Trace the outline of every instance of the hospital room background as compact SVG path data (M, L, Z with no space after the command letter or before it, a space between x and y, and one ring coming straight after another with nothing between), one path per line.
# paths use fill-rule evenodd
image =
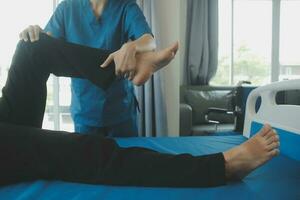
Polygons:
M162 137L185 138L192 142L199 138L220 137L217 141L222 142L222 136L243 135L245 121L247 97L255 89L272 83L300 79L300 28L299 24L300 16L300 0L137 0L139 5L144 13L154 35L159 50L179 40L179 51L172 63L168 66L155 74L146 84L135 88L136 96L139 103L138 124L140 137L158 138ZM0 5L0 23L1 27L0 48L0 89L4 86L12 56L19 38L19 33L29 25L37 25L44 27L61 0L33 0L17 1L1 0ZM48 88L47 104L42 128L57 130L74 131L74 127L70 112L71 92L70 79L51 76L47 84ZM300 105L300 87L287 91L280 91L276 96L276 103L281 104ZM256 193L259 188L249 190L242 187L238 187L233 190L240 190L254 199L267 198ZM293 191L290 199L300 199L300 192ZM299 169L299 154L296 168L291 169L292 173ZM214 190L205 197L218 197L211 194L221 191ZM300 191L299 170L298 177L293 184L297 184ZM273 187L282 187L287 190L287 186L281 184ZM255 103L258 109L261 98ZM264 187L265 192L273 189ZM289 186L295 190L297 186ZM201 196L203 193L194 193ZM257 184L265 184L264 181ZM285 184L289 184L287 179Z
M273 1L269 0L220 0L217 6L217 1L197 1L197 5L188 8L188 1L182 0L159 0L155 1L139 1L154 33L158 48L162 48L177 40L181 43L179 53L170 66L154 75L153 79L142 88L137 89L138 99L143 112L139 114L140 136L180 136L180 122L186 124L186 119L180 119L180 110L187 102L180 94L187 92L186 85L202 86L206 85L215 86L222 86L224 91L215 96L217 105L211 103L207 104L210 100L201 102L205 104L203 108L196 109L193 113L198 119L193 121L192 128L197 126L211 130L214 125L209 125L202 115L208 107L218 107L225 108L226 102L221 102L217 99L237 85L239 81L250 81L253 86L265 85L274 81L300 78L300 58L299 54L300 38L300 29L297 22L300 17L300 1L292 0ZM20 31L30 25L36 25L45 26L59 2L58 0L27 0L18 2L12 1L2 1L0 8L1 21L0 82L1 89L5 83L8 67L15 47L18 40ZM74 129L69 109L71 99L70 80L66 78L59 78L52 76L48 82L48 92L47 107L44 119L44 128L59 130L73 131ZM189 101L197 101L197 94L192 92ZM230 115L227 120L224 116L225 122L234 122ZM186 135L193 134L190 132L181 134ZM224 127L232 128L229 124ZM188 106L198 106L193 104Z

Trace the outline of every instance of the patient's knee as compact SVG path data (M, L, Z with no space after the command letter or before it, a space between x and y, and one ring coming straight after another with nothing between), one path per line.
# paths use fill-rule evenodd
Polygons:
M25 42L24 40L19 41L18 45L17 46L17 50L25 51L30 52L41 54L43 49L46 49L47 44L51 43L51 37L44 33L40 33L40 37L38 41L31 42L29 41Z

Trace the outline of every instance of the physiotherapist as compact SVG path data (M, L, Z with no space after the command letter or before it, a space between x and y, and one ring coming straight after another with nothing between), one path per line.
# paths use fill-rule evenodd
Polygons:
M46 32L54 37L59 38L74 43L96 48L110 50L112 53L109 57L102 65L103 68L111 62L115 62L116 66L116 74L118 78L109 89L105 91L92 84L90 81L84 79L72 78L71 83L72 100L71 103L71 113L75 126L75 132L81 133L100 132L105 132L108 136L117 137L138 136L137 121L137 104L134 93L134 88L130 80L135 76L135 55L140 52L151 51L155 50L156 46L152 33L141 10L135 0L65 0L60 3L44 30L37 26L30 26L20 33L20 38L24 40L33 42L39 40L39 32Z

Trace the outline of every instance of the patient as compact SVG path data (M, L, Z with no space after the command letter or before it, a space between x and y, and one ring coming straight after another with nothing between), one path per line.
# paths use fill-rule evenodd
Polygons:
M255 136L243 144L223 153L199 156L193 156L189 154L172 155L160 153L149 149L137 147L127 148L121 148L112 138L105 138L100 134L81 135L67 132L45 130L41 129L46 100L46 81L51 73L60 76L85 78L103 89L108 89L115 78L114 63L106 68L99 68L100 64L109 56L110 52L64 42L50 37L42 33L39 41L32 43L20 42L15 52L0 102L0 184L4 185L40 179L53 180L59 180L92 184L124 185L131 186L176 187L205 187L222 185L231 180L240 179L278 154L279 138L273 129L268 124ZM179 44L175 44L161 51L137 54L137 63L138 71L132 83L140 85L146 82L154 72L167 65L174 58Z

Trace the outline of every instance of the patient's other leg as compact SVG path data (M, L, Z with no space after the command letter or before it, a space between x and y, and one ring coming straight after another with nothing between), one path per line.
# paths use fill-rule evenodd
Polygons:
M33 181L38 179L57 180L95 184L122 185L131 186L174 187L187 187L216 186L225 184L225 171L224 158L222 153L200 156L194 156L187 154L174 155L168 154L164 154L148 149L136 147L126 148L122 148L112 139L102 137L101 134L93 134L81 135L58 131L50 131L24 126L20 126L0 123L0 185L13 184L26 181Z
M244 143L224 153L226 173L227 178L232 179L240 179L244 177L252 171L265 163L275 156L279 154L279 138L275 131L268 125L265 125L263 129L253 137Z

